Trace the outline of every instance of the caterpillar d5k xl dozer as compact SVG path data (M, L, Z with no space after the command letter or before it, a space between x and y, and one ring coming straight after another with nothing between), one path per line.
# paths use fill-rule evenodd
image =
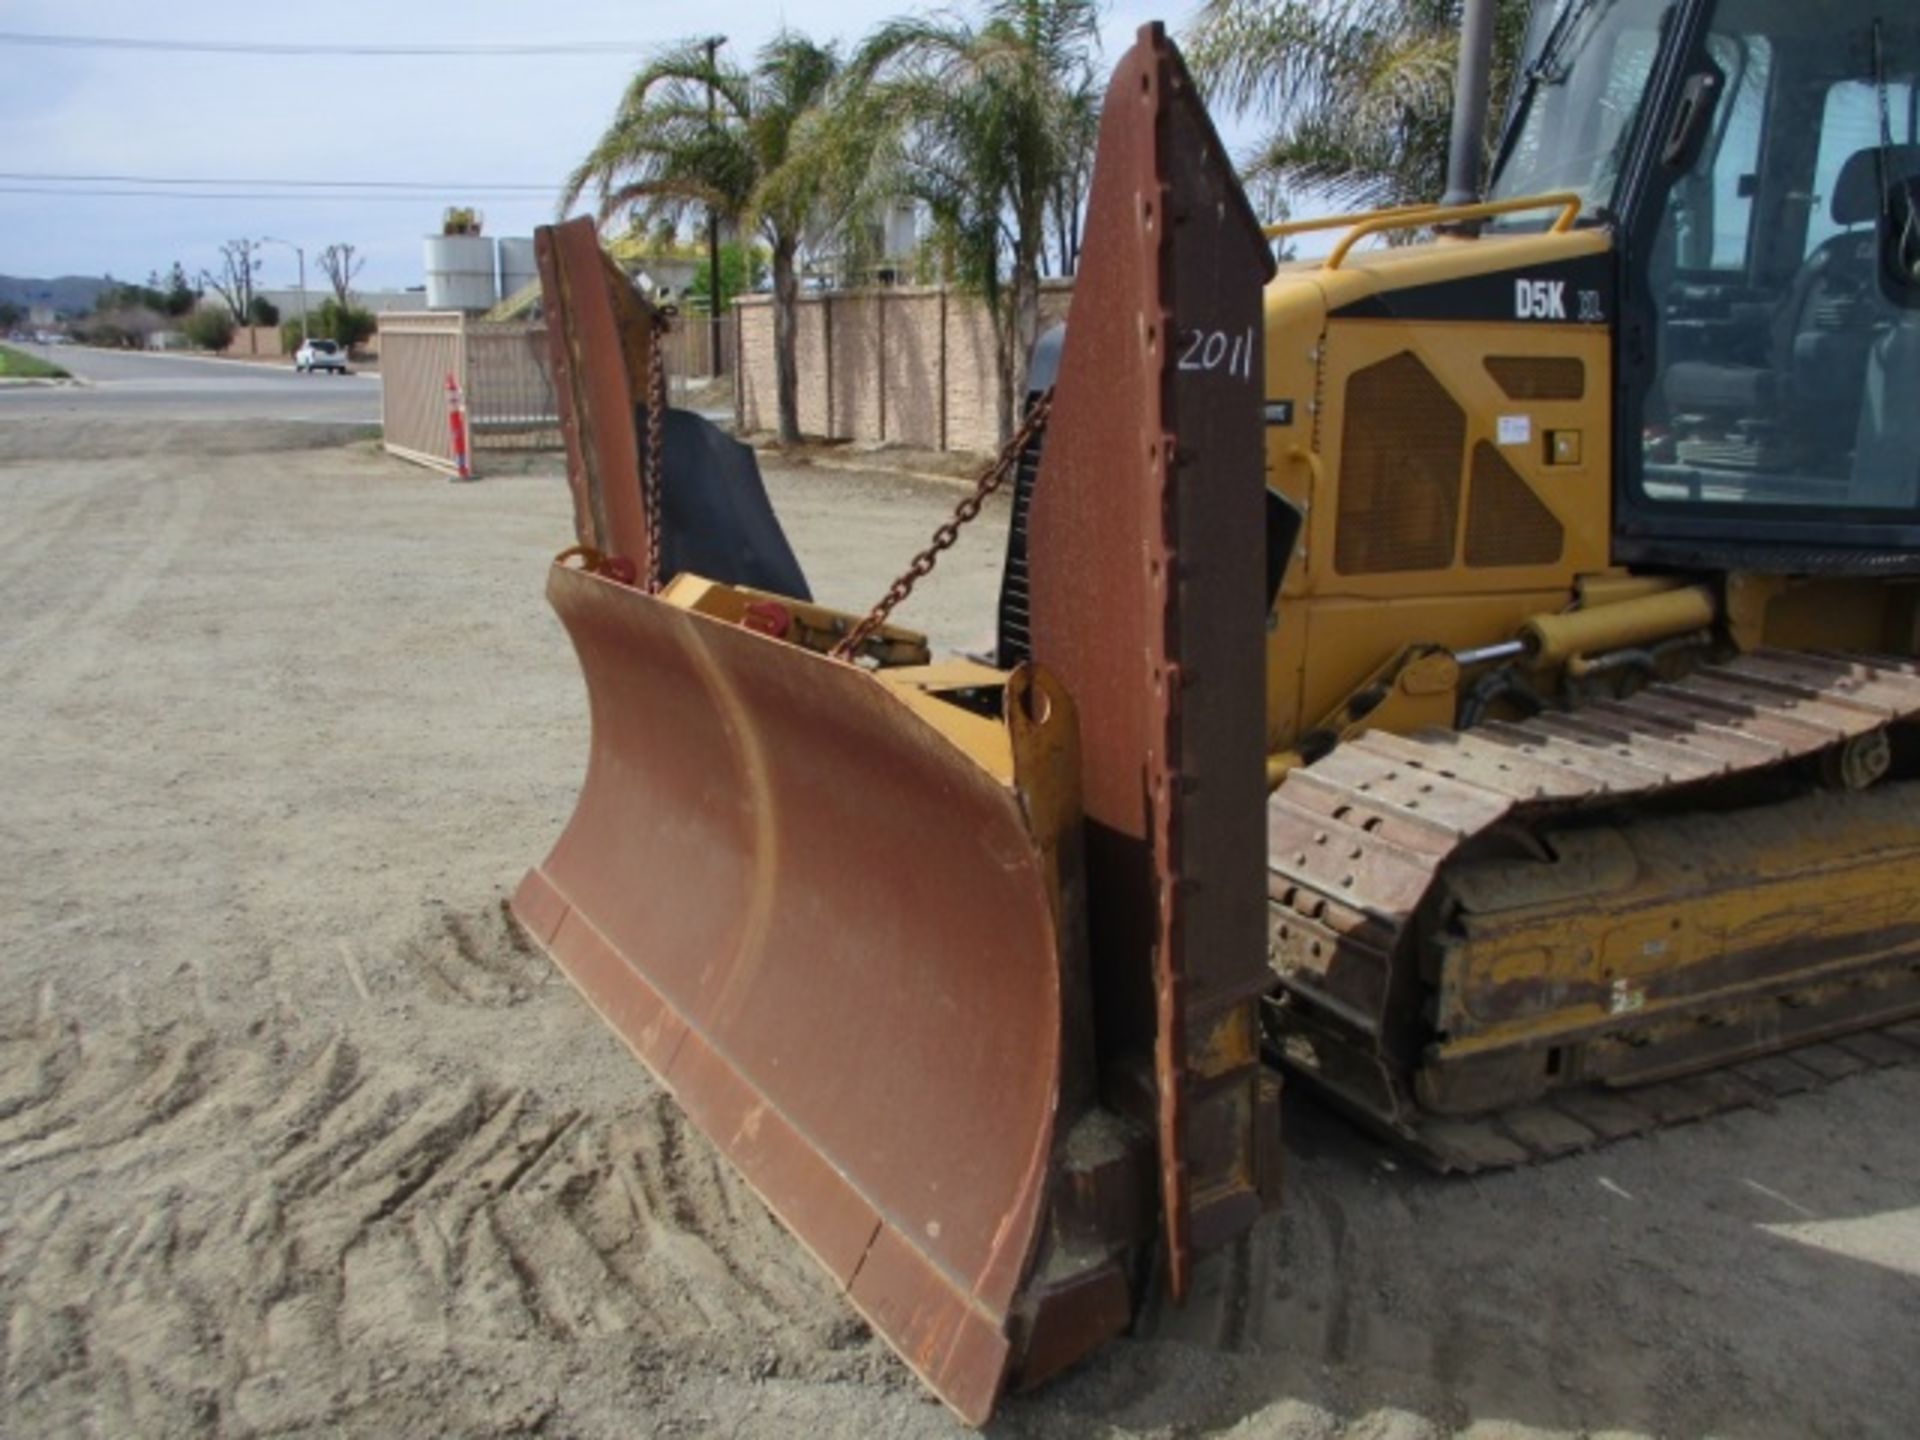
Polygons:
M1324 1093L1443 1170L1515 1165L1920 1054L1920 563L1920 14L1882 0L1538 0L1489 189L1476 201L1493 0L1469 0L1448 203L1269 227L1273 239L1326 231L1326 258L1283 265L1264 298L1267 482L1303 519L1266 642L1270 950L1279 985L1265 1018L1273 1053ZM1048 541L1022 519L1047 498L1030 456L1022 468L1001 602L1000 663L1028 654L1028 567ZM1232 355L1212 337L1190 330L1178 337L1177 367L1216 372ZM1357 242L1431 230L1436 238L1371 251Z
M1269 1032L1290 1064L1370 1122L1447 1169L1519 1163L1875 1065L1919 1060L1920 961L1920 143L1920 10L1878 0L1540 0L1486 200L1350 220L1324 260L1286 266L1265 296L1268 477L1308 518L1270 629L1267 653L1271 944L1280 984ZM1356 240L1422 226L1468 234L1360 253ZM1476 45L1467 45L1456 134L1473 141ZM1456 152L1454 194L1474 194L1471 142Z
M548 590L587 678L593 744L578 807L555 848L513 897L517 917L921 1378L968 1421L984 1421L1005 1383L1041 1380L1126 1326L1150 1271L1183 1290L1194 1254L1250 1225L1277 1173L1277 1077L1260 1066L1258 1009L1265 991L1261 616L1265 613L1258 325L1271 256L1175 50L1150 26L1120 64L1105 102L1067 365L1050 410L1046 485L1034 508L1036 617L1031 659L1007 670L929 658L924 638L882 623L941 542L865 620L812 605L744 450L665 406L652 313L604 259L586 220L541 231L536 241L579 540L551 568ZM1175 337L1192 328L1237 338L1233 374L1183 372L1171 363Z
M581 541L548 580L588 678L594 745L577 814L514 900L522 920L922 1377L969 1420L1125 1325L1152 1256L1180 1295L1196 1253L1248 1225L1276 1176L1276 1092L1258 1043L1372 1125L1445 1169L1520 1163L1876 1064L1920 1061L1920 543L1920 19L1875 0L1562 0L1538 5L1488 201L1471 202L1480 117L1464 103L1452 203L1268 230L1345 229L1324 259L1274 268L1175 52L1150 28L1109 89L1073 309L1020 449L996 665L929 661L921 638L881 623L933 552L864 621L811 606L753 479L715 436L694 465L681 416L640 445L633 406L655 380L645 315L578 223L539 238ZM1466 44L1462 95L1484 95L1484 47ZM1448 230L1422 244L1356 249L1369 234Z

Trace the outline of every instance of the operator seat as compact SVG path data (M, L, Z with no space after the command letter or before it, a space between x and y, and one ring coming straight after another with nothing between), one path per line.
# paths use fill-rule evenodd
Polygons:
M1851 447L1858 408L1859 387L1874 338L1877 235L1872 225L1880 213L1882 170L1890 183L1905 175L1920 174L1920 144L1865 148L1850 156L1836 178L1829 208L1834 222L1848 228L1824 241L1801 265L1774 312L1768 335L1768 363L1764 366L1717 360L1678 361L1668 369L1664 386L1670 412L1752 420L1777 419L1790 435L1822 452L1836 456Z

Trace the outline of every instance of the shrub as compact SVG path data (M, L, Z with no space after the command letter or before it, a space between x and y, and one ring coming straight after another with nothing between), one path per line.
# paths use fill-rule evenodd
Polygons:
M313 335L332 339L349 350L363 342L374 334L377 327L376 317L366 309L351 306L343 307L334 299L327 299L312 314L310 328Z
M720 309L723 313L731 306L736 296L755 290L768 274L768 252L760 246L746 247L734 242L723 242L719 248L720 268ZM711 290L709 265L703 250L701 261L685 291L686 298L699 309L711 313L707 303Z
M143 307L128 307L97 313L74 322L68 327L72 336L83 343L103 347L140 349L145 347L148 335L166 327L164 319L158 313Z
M255 295L252 299L248 313L248 324L252 326L271 327L281 324L279 308L263 296Z
M184 317L181 327L189 342L197 348L217 352L224 351L232 341L236 328L232 317L222 306L200 306Z

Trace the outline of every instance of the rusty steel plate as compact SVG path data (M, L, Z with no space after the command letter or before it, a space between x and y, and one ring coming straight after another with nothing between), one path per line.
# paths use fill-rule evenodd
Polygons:
M1263 856L1265 532L1262 287L1274 270L1268 247L1178 53L1158 25L1148 25L1117 69L1104 100L1098 155L1051 418L1029 512L1032 656L1061 678L1081 711L1090 923L1103 1066L1146 1068L1159 1137L1168 1275L1176 1297L1184 1291L1195 1245L1228 1238L1257 1214L1259 1101L1254 1009L1266 986Z
M1040 1236L1062 1081L1062 956L1044 855L1030 832L1020 797L911 712L871 673L667 603L603 577L555 565L547 591L577 650L590 702L593 744L578 807L550 856L518 887L513 912L908 1364L966 1420L985 1419L1009 1367L1011 1317Z
M559 225L537 227L534 238L554 390L568 456L568 479L574 503L577 542L607 556L642 557L647 551L646 521L639 482L639 443L634 421L634 401L646 393L648 353L644 324L645 304L627 281L610 268L592 220L581 216Z

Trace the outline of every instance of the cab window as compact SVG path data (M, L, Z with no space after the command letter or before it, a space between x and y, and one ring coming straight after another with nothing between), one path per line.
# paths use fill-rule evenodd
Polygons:
M1657 319L1656 343L1642 403L1639 492L1650 503L1790 512L1899 511L1909 520L1920 507L1920 406L1908 398L1920 393L1920 312L1903 304L1880 282L1879 223L1887 188L1920 173L1914 106L1915 73L1920 67L1920 19L1894 13L1884 0L1830 0L1817 6L1771 0L1724 0L1715 8L1704 56L1723 82L1714 110L1683 174L1668 176L1646 265Z

